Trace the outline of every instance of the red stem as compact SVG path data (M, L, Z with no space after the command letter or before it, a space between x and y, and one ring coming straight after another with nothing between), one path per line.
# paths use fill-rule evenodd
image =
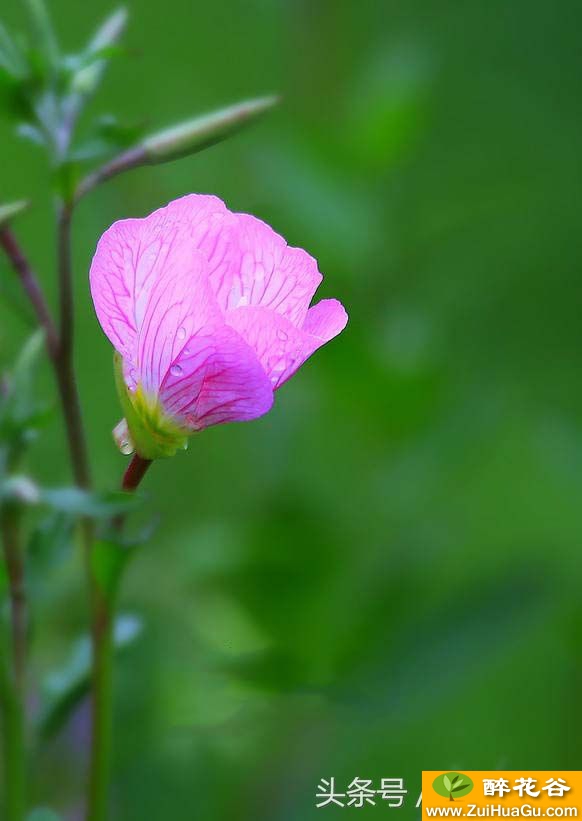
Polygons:
M133 457L123 477L121 488L125 491L131 492L136 490L153 461L142 458L137 452Z

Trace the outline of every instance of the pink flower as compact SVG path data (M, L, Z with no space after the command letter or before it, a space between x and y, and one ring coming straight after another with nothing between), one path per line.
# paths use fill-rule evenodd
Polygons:
M143 219L129 219L116 222L100 238L90 271L91 292L100 324L118 353L118 386L132 439L141 455L147 458L173 453L189 433L220 423L253 419L266 413L272 407L274 391L287 381L313 352L342 331L348 319L345 310L337 300L327 299L308 307L322 279L315 260L301 249L288 246L284 239L263 222L249 215L230 212L219 198L193 194L174 201Z

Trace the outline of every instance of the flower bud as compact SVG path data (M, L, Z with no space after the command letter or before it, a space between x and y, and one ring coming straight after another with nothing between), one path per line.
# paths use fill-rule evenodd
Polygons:
M278 96L268 96L239 103L198 117L152 135L144 139L141 144L145 154L145 163L161 163L185 155L194 153L224 139L254 120L277 104Z

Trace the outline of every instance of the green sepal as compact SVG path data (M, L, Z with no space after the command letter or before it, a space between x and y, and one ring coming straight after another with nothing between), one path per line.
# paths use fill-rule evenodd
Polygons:
M117 391L135 450L142 458L152 460L174 456L178 450L186 449L191 431L180 425L165 413L157 397L148 396L139 385L134 392L129 390L123 377L123 361L119 353L114 352L114 372Z

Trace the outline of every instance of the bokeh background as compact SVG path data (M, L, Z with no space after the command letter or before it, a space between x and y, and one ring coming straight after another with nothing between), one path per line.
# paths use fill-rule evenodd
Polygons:
M350 312L350 326L280 391L273 412L254 423L214 428L193 439L188 452L153 468L145 484L149 510L159 513L160 525L130 569L121 599L121 609L142 619L142 634L119 658L116 676L115 820L295 821L356 810L314 809L317 784L333 775L342 791L353 778L403 777L409 794L399 818L416 818L421 769L581 768L582 305L581 154L582 10L579 3L482 0L228 0L217 2L132 0L127 56L113 64L93 109L155 128L239 98L277 90L285 96L281 108L250 131L195 157L125 175L98 190L77 213L74 244L78 317L78 371L96 476L101 489L117 485L125 463L110 440L120 414L112 382L110 348L95 321L86 285L89 261L99 235L115 218L143 214L190 190L217 193L234 209L253 212L317 257L326 278L318 296L338 296ZM54 297L54 245L46 165L40 150L14 139L8 124L0 125L2 200L31 196L35 207L17 226L47 289ZM86 609L76 549L48 571L34 627L35 673L41 678L68 662L72 643L84 630ZM36 801L75 815L87 719L82 705L36 760ZM69 467L57 418L30 453L29 472L47 486L65 485ZM111 5L53 0L51 5L64 46L75 50ZM0 321L0 365L7 366L28 332L11 303L4 304ZM3 0L2 18L23 28L26 18L18 0ZM371 819L389 811L381 802L362 811ZM40 390L52 394L51 376L43 365Z

